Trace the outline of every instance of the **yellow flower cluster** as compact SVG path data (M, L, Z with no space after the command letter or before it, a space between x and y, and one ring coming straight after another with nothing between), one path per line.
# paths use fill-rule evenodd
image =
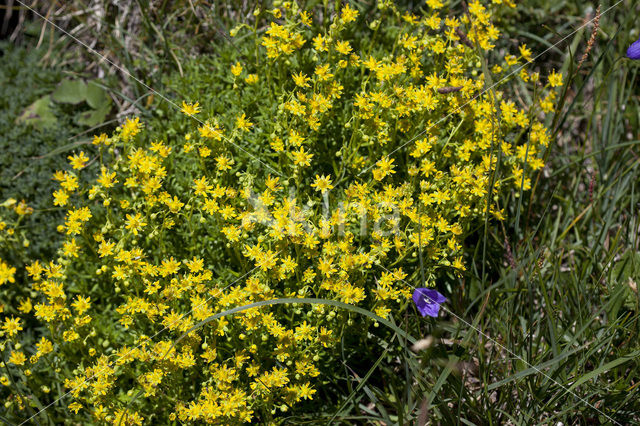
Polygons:
M0 285L7 283L15 283L15 280L14 276L17 268L9 266L4 260L0 259Z
M460 17L450 15L440 0L428 0L424 17L401 13L389 0L380 2L380 14L367 37L350 38L359 12L347 5L336 11L334 20L318 30L309 11L300 11L293 1L267 13L274 18L263 36L253 33L262 66L235 58L224 68L230 72L234 91L251 93L263 108L258 115L255 105L237 105L225 114L208 118L199 103L182 103L181 112L193 125L180 141L151 139L139 118L130 118L112 135L97 135L92 143L100 150L98 169L90 184L81 184L80 173L90 174L89 157L83 152L69 156L70 169L53 174L61 187L53 193L53 205L67 209L58 258L32 262L26 268L34 294L21 305L21 313L45 324L28 362L35 369L53 352L76 362L63 382L74 398L68 409L114 424L179 421L231 424L267 418L313 396L324 362L334 354L350 315L333 307L292 305L262 306L212 320L213 315L236 307L277 298L321 297L363 307L384 318L402 312L409 303L421 251L430 284L439 273L465 273L465 238L486 214L502 220L505 214L494 195L531 187L531 172L544 167L542 156L550 141L542 113L550 111L563 75L554 72L543 87L537 74L515 68L532 59L526 45L494 65L484 61L501 34L491 21L492 12L515 5L506 0L484 4L475 0ZM486 87L507 76L546 94L526 107L508 99L508 92ZM140 390L142 399L161 399L158 410L138 410L117 399ZM16 340L24 325L20 318L6 316L1 328L5 337ZM15 268L0 260L0 285L14 282ZM25 353L15 350L9 361L16 366L27 365Z

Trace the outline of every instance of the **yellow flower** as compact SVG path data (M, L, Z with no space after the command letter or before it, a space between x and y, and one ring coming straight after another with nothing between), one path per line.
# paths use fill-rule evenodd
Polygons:
M348 41L338 41L336 44L336 50L340 53L344 55L348 55L351 53L352 49Z
M101 174L100 178L97 179L97 182L101 185L106 189L107 189L114 186L114 184L118 182L115 178L116 174L116 172L111 172L110 174L105 166L101 167Z
M274 151L279 152L283 151L284 149L284 144L281 138L280 138L276 136L269 142L270 146Z
M553 87L558 87L563 85L563 77L561 73L556 73L555 70L548 76L549 84Z
M315 73L318 76L320 81L325 81L330 79L334 76L329 71L330 64L326 63L328 64L316 66Z
M188 261L185 262L191 273L197 273L203 270L204 266L204 260L196 257L194 256L192 260Z
M29 313L33 308L31 301L29 298L27 298L21 302L18 308L19 311L23 313Z
M293 130L292 130L289 135L289 142L293 145L297 147L301 146L305 139L304 137L300 135L297 131Z
M316 191L321 191L321 193L324 193L329 190L333 189L333 186L331 185L332 181L331 181L330 177L323 175L322 176L316 175L314 183L310 185L313 189L314 187Z
M89 160L89 159L83 151L82 150L79 154L71 156L68 156L68 159L74 170L75 169L80 169L84 168Z
M66 257L78 257L78 251L80 247L76 242L75 238L72 238L70 241L66 241L63 245L63 255Z
M63 176L61 183L62 188L69 192L71 192L79 187L78 181L77 177L69 173L65 173Z
M381 181L385 177L390 174L394 174L395 173L393 164L394 160L387 157L384 157L376 163L377 167L373 172L374 179Z
M526 44L523 44L519 46L519 51L523 59L528 62L531 62L532 58L532 53L530 49L528 48L527 48Z
M142 219L142 215L139 213L137 213L133 216L127 213L126 218L127 219L125 228L131 230L134 235L138 235L138 232L147 224Z
M78 333L74 330L68 330L64 332L63 333L63 339L67 342L71 342L76 340L80 337Z
M22 216L33 213L33 207L29 207L26 202L23 200L21 201L20 201L16 207L16 213Z
M253 125L246 117L245 113L244 113L240 115L242 116L237 117L236 122L236 128L243 130L248 132Z
M54 201L53 204L57 206L64 206L67 204L69 196L64 190L61 189L53 192Z
M76 414L77 414L80 409L84 407L79 403L77 402L72 402L74 403L69 404L68 408Z
M241 64L238 62L235 63L235 64L231 66L231 71L233 75L237 77L238 76L242 73L243 68Z
M19 351L12 351L11 355L9 359L9 362L15 365L19 366L23 365L26 361L27 359L23 352Z
M98 253L101 258L113 254L113 248L115 247L115 243L106 240L102 240L98 248Z
M198 179L194 179L194 184L195 194L198 195L205 195L214 187L211 185L209 185L207 180L205 176L201 177L203 178Z
M110 144L108 137L105 133L103 133L99 135L94 135L92 142L93 145L98 145L103 144L107 145Z
M128 142L140 132L143 126L139 121L139 117L135 117L134 119L127 118L124 125L122 126L121 133L122 140L125 142Z
M10 267L7 263L0 259L0 285L8 282L13 284L15 281L14 275L16 271L16 267ZM29 267L27 267L27 271L29 272Z
M10 336L12 336L17 335L19 331L23 330L23 329L20 324L20 318L14 318L13 316L10 318L5 318L5 322L2 326L2 330Z
M172 200L169 196L164 202L169 208L172 213L178 213L180 210L185 204L180 201L177 196L174 196Z
M443 5L442 1L438 0L426 0L427 5L431 8L435 10L442 8Z
M306 11L302 11L300 14L300 18L302 23L307 26L311 26L312 24L312 20L310 14Z
M310 166L310 161L313 156L314 155L307 152L305 152L304 147L300 147L298 151L293 151L291 154L293 157L294 164L297 166L301 166L303 167Z
M211 149L206 146L200 146L198 150L200 157L205 158L209 157L211 153Z
M189 103L188 105L184 100L182 104L181 112L188 116L194 116L194 115L199 113L200 111L199 107L199 103L197 102L194 104Z
M512 55L506 55L505 58L505 62L506 62L508 66L512 66L518 63L518 60L516 56Z
M233 163L234 163L233 159L228 157L224 155L221 155L216 158L216 166L217 170L223 172L227 170L230 170Z
M300 72L297 74L293 74L293 79L295 84L299 87L309 87L308 81L311 79L304 74L304 73Z
M44 337L41 337L40 341L36 344L37 353L36 354L37 358L47 354L52 352L53 350L53 343Z
M319 34L313 39L314 49L320 52L327 51L328 51L328 48L326 42L326 38L321 34Z
M256 258L256 263L264 272L272 268L276 265L278 259L277 257L277 253L270 250L265 251L267 252L260 252Z
M312 389L309 382L305 383L305 384L298 386L297 393L299 398L308 399L313 399L313 394L315 394L317 390Z
M341 13L341 18L344 23L348 23L354 21L358 15L358 11L353 9L352 10L348 3L342 8Z
M78 295L76 299L72 304L72 305L79 315L83 315L91 306L90 301L90 297L79 296Z
M208 121L203 126L198 128L201 137L206 138L211 138L215 140L220 141L223 135L221 130L218 124L211 125ZM190 152L191 148L187 149L187 144L185 144L185 152ZM188 138L184 137L188 140L190 139L190 134Z

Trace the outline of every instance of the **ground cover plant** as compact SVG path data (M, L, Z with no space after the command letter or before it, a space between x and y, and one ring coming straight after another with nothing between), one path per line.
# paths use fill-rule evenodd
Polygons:
M50 197L55 185L50 178L51 170L65 165L64 156L55 153L65 149L59 141L70 141L70 149L82 142L82 137L78 137L87 127L74 123L71 116L64 109L64 105L52 105L51 95L64 77L62 70L41 66L37 63L44 53L44 49L29 49L21 48L7 42L2 42L1 47L3 66L0 70L0 107L4 113L0 116L0 131L3 135L0 141L1 154L0 159L0 191L3 196L2 203L11 198L17 201L28 200L30 207L40 210L49 210L48 214L24 215L20 227L30 229L39 237L33 240L17 241L20 245L25 246L28 255L39 254L43 251L53 254L49 242L57 233L50 227L50 221L62 219L61 212L52 211ZM22 72L25 68L34 70L30 73ZM11 260L19 260L11 256ZM19 254L14 251L12 256Z
M565 51L548 47L557 40L527 32L529 44L509 38L523 35L513 27L524 11L509 1L459 3L430 0L420 5L384 2L279 2L239 8L212 54L181 57L169 42L164 57L175 71L147 83L130 73L132 87L115 91L139 110L120 119L118 128L96 132L89 144L52 157L68 160L50 171L55 185L48 205L63 217L48 226L55 237L23 224L48 209L3 189L0 256L3 421L10 423L178 424L311 423L459 424L562 422L623 423L637 420L637 258L635 206L637 110L636 67L619 68L628 40L614 45L620 27L631 23L618 14L608 22L596 11ZM90 102L84 76L59 83L65 95L94 117L106 103ZM153 5L139 3L147 28L155 32ZM544 49L550 50L549 64L528 64ZM43 250L27 251L23 240L41 240ZM598 47L599 30L609 39ZM75 108L67 112L80 124Z

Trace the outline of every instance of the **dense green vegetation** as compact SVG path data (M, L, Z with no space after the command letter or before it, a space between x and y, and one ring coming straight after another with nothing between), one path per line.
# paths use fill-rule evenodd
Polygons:
M180 280L196 275L190 259L204 259L204 271L193 285L214 283L206 295L223 288L208 313L153 341L172 341L200 361L212 346L218 348L218 363L230 367L244 349L266 369L286 368L288 360L264 349L292 339L250 333L242 320L228 317L228 325L211 315L254 302L295 297L336 300L361 307L332 306L319 309L289 303L260 309L274 314L293 334L302 323L333 330L333 341L291 349L290 360L311 361L319 372L281 394L253 391L254 403L216 421L241 424L251 409L254 423L427 424L627 424L639 422L639 299L638 193L640 188L638 63L624 57L627 46L638 37L636 3L601 4L597 28L583 24L594 16L595 7L574 1L526 0L513 8L496 7L491 20L504 33L492 51L469 46L464 56L472 82L484 78L487 95L509 99L549 129L550 145L521 160L530 190L514 169L520 161L506 153L497 154L496 170L487 175L502 185L469 205L476 215L461 223L460 252L466 271L454 270L432 256L441 246L411 245L410 235L422 234L422 222L400 215L409 248L393 251L348 276L369 295L365 303L306 280L305 269L333 255L278 241L270 228L243 228L218 211L207 216L206 198L192 193L194 181L202 177L231 191L215 199L238 214L259 209L241 196L247 187L275 198L276 207L293 187L321 230L322 198L317 175L328 175L339 190L361 181L381 192L385 185L407 186L419 206L420 178L410 174L412 145L403 146L422 133L399 121L387 145L354 105L359 90L391 91L387 85L364 79L366 68L338 66L339 54L325 54L344 91L315 133L280 105L295 98L294 72L310 76L310 90L331 93L314 75L321 51L311 49L313 37L322 30L377 58L398 58L400 34L408 31L404 11L429 16L427 5L397 1L397 15L370 2L349 2L359 17L348 25L334 17L334 2L310 2L300 10L313 11L314 27L294 26L300 11L290 12L282 2L262 4L257 18L252 5L202 7L196 2L134 2L139 25L117 32L118 14L108 7L99 28L89 14L70 14L84 2L70 2L65 29L79 28L83 40L99 39L98 50L111 53L112 63L103 62L58 32L49 45L71 58L66 64L42 62L44 55L54 56L29 37L15 44L0 44L0 200L24 200L34 213L21 216L7 203L0 216L16 232L0 236L0 284L13 265L16 282L0 286L0 324L19 316L24 329L17 338L6 329L2 351L6 375L0 391L0 420L16 424L32 416L43 424L102 422L188 422L199 417L180 403L204 401L207 385L230 394L262 380L284 389L271 375L254 377L240 369L227 388L220 367L210 366L211 376L185 371L177 358L126 366L105 398L76 398L65 391L63 380L89 376L101 353L117 358L162 327L140 313L126 328L117 309L149 291L149 277L110 278L117 268L92 250L100 245L96 233L134 256L139 247L163 278L169 256L182 262ZM44 264L58 255L65 268L68 305L90 294L93 323L80 331L82 344L68 335L54 342L60 354L30 377L9 358L21 345L27 358L41 352L34 345L53 328L17 306L40 291L24 268L37 258ZM87 154L72 205L90 207L93 217L75 238L81 246L79 261L60 247L74 236L63 229L67 207L54 205L52 195L61 185L51 177L56 170L70 170L69 157ZM421 318L408 297L389 301L389 324L372 318L383 313L371 297L384 272L400 265L407 274L389 287L399 295L432 284L448 298L438 318ZM452 114L435 136L439 167L449 171L447 147L453 157L473 131L472 121L444 106L440 115ZM271 20L284 23L307 38L304 48L284 60L269 62L261 43ZM496 74L488 86L489 68L526 43L534 62L526 70L540 73L541 85ZM296 273L261 270L243 244L290 255L296 262ZM314 154L312 166L295 168L287 150L278 150L278 137L290 148L292 128L307 137L302 147ZM184 205L124 185L126 178L137 178L142 187L160 168L167 172L161 188ZM564 77L550 111L542 115L539 106L550 89L546 78L555 70ZM531 125L499 136L516 146L533 147ZM117 173L119 185L89 194L103 166ZM354 234L353 252L375 253L381 240ZM372 179L372 171L386 155L395 159L395 174ZM127 158L144 149L154 173L143 174ZM251 293L243 282L256 266L261 292ZM202 135L206 122L223 130L222 141ZM431 211L454 222L454 211L467 205L461 204ZM193 299L184 305L168 297L167 305L181 313L194 309ZM468 13L460 1L445 5L453 17ZM504 221L481 213L483 204L504 212ZM74 305L72 318L61 321L59 334L83 314ZM426 54L421 65L431 72L439 59ZM243 112L252 125L245 133L236 120ZM196 119L179 112L199 102ZM280 175L281 194L265 178ZM129 218L142 211L140 234ZM230 237L234 225L243 230L239 242ZM528 168L533 157L542 159L544 168ZM100 133L111 136L96 146L90 142ZM202 320L195 337L182 334ZM149 385L161 369L162 387ZM302 398L308 381L317 393ZM220 168L219 156L235 160ZM148 297L157 308L167 300ZM238 293L227 288L241 278ZM110 78L96 79L99 66ZM124 119L135 114L143 126ZM408 78L393 81L396 87L408 84ZM413 116L415 129L427 127ZM494 126L506 126L498 114ZM104 419L94 412L106 406ZM380 114L391 123L398 117ZM481 163L481 154L467 161ZM411 349L416 338L423 347ZM230 67L240 62L238 75ZM271 11L282 8L283 18Z

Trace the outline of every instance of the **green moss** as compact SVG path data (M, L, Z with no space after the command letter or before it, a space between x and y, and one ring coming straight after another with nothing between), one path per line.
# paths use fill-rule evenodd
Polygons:
M29 234L38 238L30 238L30 245L25 254L31 257L42 258L52 253L55 247L50 246L57 229L51 223L58 223L63 215L62 209L54 208L51 195L57 185L52 179L52 172L63 168L66 161L65 151L87 142L89 135L79 136L87 129L73 123L73 114L69 114L71 106L63 106L48 102L50 95L65 77L63 70L43 67L38 63L46 51L31 46L2 43L0 49L3 53L0 62L0 151L0 201L12 198L25 201L36 210L21 223Z

